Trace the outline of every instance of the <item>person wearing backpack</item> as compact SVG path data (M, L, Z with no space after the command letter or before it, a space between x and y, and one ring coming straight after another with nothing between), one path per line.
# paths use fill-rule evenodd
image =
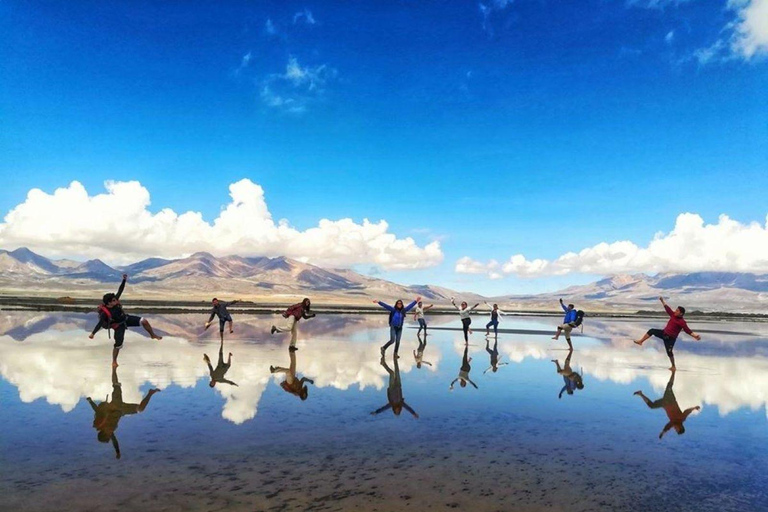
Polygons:
M125 332L128 327L137 327L141 325L148 333L153 340L162 340L161 336L156 335L148 321L141 317L133 315L127 315L123 310L119 300L124 290L128 276L124 273L117 293L108 293L103 296L102 304L98 306L99 321L89 336L92 340L96 333L103 328L114 331L114 344L112 356L112 366L116 368L118 366L117 359L119 352L123 344Z
M270 333L273 335L277 332L281 333L286 332L291 332L291 338L289 347L289 351L293 351L298 350L296 346L298 321L301 319L309 319L317 316L310 311L311 307L311 302L309 298L304 298L302 302L292 305L281 314L285 320L282 325L272 325Z
M394 353L396 358L400 356L398 354L403 326L407 314L422 298L418 297L406 307L404 307L402 300L398 299L393 307L381 301L375 300L372 302L391 312L389 313L390 338L388 342L380 348L382 356L383 356L387 348L395 343Z
M576 327L580 326L583 320L584 312L580 310L575 310L574 304L569 304L566 306L561 297L559 300L561 308L564 310L565 314L562 324L557 327L557 331L555 335L552 339L554 340L558 340L561 333L564 333L567 342L570 349L573 349L570 336L571 331Z

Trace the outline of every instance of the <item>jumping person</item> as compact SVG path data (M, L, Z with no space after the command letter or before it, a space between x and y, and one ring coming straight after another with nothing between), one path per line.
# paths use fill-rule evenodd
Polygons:
M676 369L673 349L677 338L681 330L685 332L698 341L702 338L690 329L683 318L685 311L685 307L679 307L673 311L667 304L663 297L658 297L670 318L666 326L663 330L657 329L650 329L641 339L633 341L638 345L642 345L650 336L655 336L663 340L666 351L671 363L670 370L675 371Z
M576 322L578 313L575 309L573 304L569 304L566 306L561 297L559 300L561 308L564 310L565 314L562 324L557 327L557 331L555 335L552 339L557 341L562 332L564 334L570 350L573 350L570 334L573 328L577 326Z
M424 361L423 358L423 354L427 345L426 334L422 342L422 337L417 334L419 344L417 350L413 351L417 369L421 368L423 363L427 365L432 366L432 362Z
M461 307L457 306L455 302L455 298L451 297L451 302L454 307L458 310L461 320L465 343L468 343L468 335L472 333L472 330L469 328L471 323L471 319L470 315L471 311L478 307L479 303L476 304L469 309L466 301L461 301Z
M665 433L674 428L678 435L681 435L686 431L683 424L690 414L694 411L700 410L700 406L691 407L682 412L673 391L673 388L676 372L672 371L671 375L662 398L652 402L644 395L642 391L638 390L633 394L640 396L650 409L664 408L669 420L659 435L660 440Z
M125 415L130 415L140 413L144 411L153 395L161 390L153 389L149 390L143 399L140 404L127 404L123 402L121 385L118 379L116 366L112 366L112 379L113 389L111 402L106 400L97 405L90 397L85 398L95 412L93 423L93 427L98 431L97 438L100 442L106 443L111 441L115 451L117 460L121 457L118 441L115 435L120 419Z
M223 337L222 339L218 356L218 361L215 369L212 367L210 359L206 353L202 356L207 365L209 370L210 378L209 386L213 387L218 383L222 383L237 386L237 384L224 378L225 375L231 367L232 352L228 354L228 358L226 363L224 363L223 352Z
M273 325L271 328L271 334L278 332L291 332L291 337L289 350L297 350L296 346L297 338L297 327L299 319L309 319L317 316L310 311L311 307L311 302L309 298L304 298L302 302L292 305L281 314L285 320L283 325L277 326Z
M433 307L433 304L424 307L422 302L420 300L416 306L414 310L414 319L419 323L419 328L417 332L417 337L423 329L425 337L427 334L427 324L425 320L425 312Z
M215 297L212 301L212 307L209 318L205 325L206 331L210 326L215 316L219 316L220 337L223 344L225 324L229 323L229 333L233 334L233 320L227 309L230 306L240 302L239 300L234 300L230 302L221 302Z
M380 363L385 369L389 375L389 384L387 390L388 403L382 407L372 412L371 415L376 415L391 408L393 413L398 417L404 408L409 412L418 420L419 415L405 402L402 391L402 385L397 357L394 358L394 371L386 363L384 356L382 356Z
M155 334L151 326L147 320L141 317L125 314L119 301L124 290L128 276L123 274L122 281L116 294L114 293L108 293L103 296L103 303L98 307L99 317L99 321L88 338L93 339L96 333L103 328L114 330L114 344L112 356L112 367L118 367L117 359L119 351L123 344L125 332L128 327L137 327L140 325L147 331L152 339L159 340L163 338Z
M372 301L390 312L389 316L390 338L388 342L380 348L382 356L383 356L387 348L394 343L395 347L394 352L395 358L399 357L398 354L404 321L408 312L420 301L420 297L418 297L406 307L403 306L402 300L398 299L393 307L381 301L376 300Z
M490 356L490 364L489 368L484 371L483 374L487 373L488 370L492 370L494 373L497 372L499 366L506 365L509 363L500 363L501 356L499 355L498 346L498 342L496 339L494 343L493 349L490 349L489 344L490 339L486 339L486 352L488 352Z
M460 381L460 386L465 388L468 382L478 389L478 387L469 377L469 373L471 369L470 362L472 361L472 357L468 357L468 343L465 343L465 349L463 354L462 365L459 372L458 377L452 381L450 385L449 390L453 390L456 380Z
M572 370L570 364L573 351L570 349L568 355L565 360L564 367L561 368L558 360L552 360L556 365L558 374L562 376L564 383L564 385L557 398L561 399L564 392L567 392L568 395L572 395L576 389L580 390L584 388L583 381L581 375Z
M289 357L290 359L289 368L270 366L270 371L272 374L279 373L286 373L285 379L280 385L283 390L298 397L303 401L308 398L308 387L305 383L315 384L313 380L305 377L297 378L296 371L296 357L295 350L289 349Z
M486 336L490 335L489 327L493 326L494 330L494 336L497 336L498 334L499 317L507 314L498 308L498 304L493 304L493 307L487 302L484 304L491 309L490 317L490 321L486 325Z

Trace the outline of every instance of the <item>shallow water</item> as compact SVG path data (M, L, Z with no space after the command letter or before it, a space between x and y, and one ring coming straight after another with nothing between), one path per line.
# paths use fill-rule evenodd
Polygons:
M421 369L415 363L416 331L406 327L396 369L390 348L383 366L378 348L388 335L386 316L334 315L301 322L295 375L308 378L306 401L280 387L287 374L270 372L270 366L290 367L286 337L268 335L272 316L235 317L235 334L226 336L223 355L233 354L227 381L211 388L204 352L216 367L219 345L217 332L202 333L203 315L148 316L165 339L155 343L135 331L128 334L114 376L110 366L111 342L102 330L93 341L86 338L95 315L59 313L0 312L0 479L2 510L445 510L739 510L768 510L768 421L768 324L694 321L693 330L710 331L700 343L681 337L675 350L679 369L672 383L663 346L653 341L639 349L629 341L660 321L588 321L583 336L575 337L570 369L581 377L584 389L566 385L552 358L565 365L566 345L541 334L499 334L499 371L487 371L490 357L482 331L473 333L469 348L471 386L448 389L460 370L465 347L459 331L435 330L428 338ZM558 318L506 318L501 327L532 332L552 330ZM391 378L388 369L399 374L403 398L419 419L403 408L399 416L386 407ZM684 421L682 436L673 428L659 438L676 404L682 411L697 406ZM117 416L118 460L113 442L99 442L94 418L104 432ZM116 388L124 404L138 404L154 388L160 389L139 414L134 406L117 407ZM433 317L433 326L458 327L454 318ZM653 410L634 392L640 390L653 402L666 396ZM95 412L85 397L112 416ZM479 331L486 318L478 316L472 321Z

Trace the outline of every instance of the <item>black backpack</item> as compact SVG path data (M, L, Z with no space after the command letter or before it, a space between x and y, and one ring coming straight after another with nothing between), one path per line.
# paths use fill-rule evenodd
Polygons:
M578 310L576 314L576 317L573 323L574 328L575 327L579 327L583 322L584 317L586 313L582 310Z

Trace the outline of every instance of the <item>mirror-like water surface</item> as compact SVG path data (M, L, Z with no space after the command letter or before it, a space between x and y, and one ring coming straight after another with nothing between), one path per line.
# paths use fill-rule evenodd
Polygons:
M235 317L235 332L220 345L217 332L203 332L201 315L150 315L153 326L165 335L160 343L129 331L115 371L110 366L112 345L104 332L88 340L94 315L4 312L0 314L0 395L3 430L0 439L0 489L5 510L446 510L768 510L768 419L768 324L690 322L706 336L700 343L681 338L676 347L678 371L673 375L660 342L638 348L629 341L659 320L588 320L583 336L574 337L575 352L549 338L557 318L506 318L501 327L516 331L486 340L479 326L466 347L459 330L434 329L425 341L417 339L416 330L406 327L397 361L389 350L383 360L378 347L388 338L387 316L331 315L300 323L298 351L288 351L288 337L268 335L273 317ZM454 317L433 317L432 327L459 328Z

